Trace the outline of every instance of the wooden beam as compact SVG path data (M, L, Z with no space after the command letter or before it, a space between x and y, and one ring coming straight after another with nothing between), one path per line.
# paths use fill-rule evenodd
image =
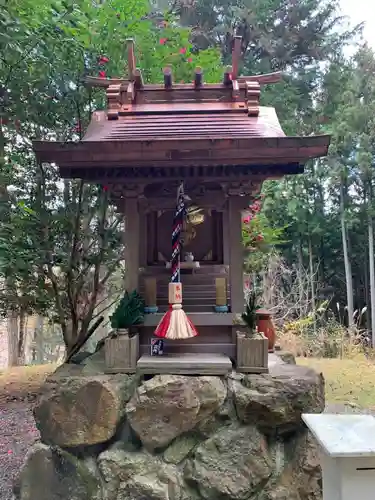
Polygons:
M108 119L118 119L118 112L121 107L121 84L117 84L115 85L111 85L106 89L107 103L108 112L107 115Z
M200 88L203 84L203 71L201 67L196 67L194 77L194 84L195 88Z
M135 44L134 40L130 38L130 39L127 40L127 44L128 64L128 77L130 81L134 81L134 73L136 68L135 55Z
M260 86L258 82L254 81L246 82L246 101L248 116L259 116L260 91Z
M135 91L134 82L130 82L128 83L127 92L127 102L129 103L133 103L135 99Z
M242 87L248 81L257 81L260 85L276 83L280 82L283 77L283 72L275 72L261 75L239 76L237 80ZM104 78L89 76L84 79L85 84L91 87L106 88L112 85L128 83L128 78ZM163 86L152 84L144 84L144 90L155 90L159 89L163 90ZM232 67L228 65L223 76L228 75L228 84L229 86L231 81L229 76L232 72ZM205 84L204 89L219 88L224 84ZM173 87L179 89L186 89L191 88L191 85L187 84L177 84ZM137 69L135 72L137 76Z
M173 83L172 78L172 70L170 67L166 67L163 69L164 77L164 85L165 89L168 89L172 88Z
M237 80L239 68L239 64L241 53L241 45L242 37L240 36L235 36L234 41L234 45L232 53L232 80Z
M244 84L248 81L256 81L261 85L275 83L277 83L281 81L283 77L283 72L279 71L280 72L275 72L267 74L256 75L246 76L242 76L238 77L238 80L240 84Z
M136 68L134 72L134 79L135 87L136 89L140 89L144 87L144 83L142 73L140 69L138 68Z
M232 84L233 88L232 93L232 97L234 100L238 98L240 95L240 93L239 84L237 80L232 80Z
M230 66L226 66L226 67L223 78L223 85L228 86L230 86L232 81L232 66L228 65Z

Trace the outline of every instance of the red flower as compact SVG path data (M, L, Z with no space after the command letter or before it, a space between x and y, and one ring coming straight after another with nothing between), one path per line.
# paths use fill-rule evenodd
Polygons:
M100 56L99 60L99 64L105 64L109 62L109 58L105 56L101 55L103 56Z
M187 60L190 64L193 60L190 56Z
M264 239L263 235L259 234L258 236L257 234L256 240L259 241L263 241Z
M243 218L243 223L247 224L250 223L251 219L251 216L249 215Z
M186 54L187 49L185 48L180 48L179 53L182 54Z
M160 38L159 43L162 45L166 44L167 40L167 38Z
M106 78L106 72L102 70L100 71L99 72L99 77L102 78Z

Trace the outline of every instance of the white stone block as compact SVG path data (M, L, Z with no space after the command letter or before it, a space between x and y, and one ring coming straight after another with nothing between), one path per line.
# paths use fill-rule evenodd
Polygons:
M375 418L370 415L362 415L312 414L303 414L302 418L322 448L323 500L373 500L375 496Z

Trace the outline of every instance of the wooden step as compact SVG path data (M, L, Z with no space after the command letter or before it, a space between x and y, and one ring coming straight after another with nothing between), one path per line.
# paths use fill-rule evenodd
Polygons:
M204 297L216 297L216 292L214 287L187 287L183 286L182 291L183 297L197 297L195 296ZM168 297L168 287L164 287L160 288L158 287L156 292L158 297ZM140 287L139 291L141 295L145 295L145 288ZM226 295L230 297L230 290L226 290Z
M160 356L152 356L145 354L141 356L137 363L137 371L142 374L188 374L211 375L224 375L228 373L232 370L232 363L229 357L223 354L182 353L180 354L168 354Z
M227 266L221 265L210 264L206 264L200 260L200 267L195 269L194 272L198 274L203 274L207 275L212 274L229 274L226 272ZM164 264L164 266L151 266L144 269L143 274L145 276L166 275L170 275L170 269L166 268Z
M206 305L210 306L214 306L216 302L216 300L215 296L207 297L195 296L197 297L188 297L184 295L183 296L183 304L186 306L192 306L197 305L202 306ZM158 297L157 300L158 306L167 305L168 305L168 297Z
M185 288L192 287L203 286L207 288L211 288L215 289L215 285L216 283L215 279L207 279L206 277L203 279L196 279L191 278L187 280L181 279L182 286ZM160 280L156 279L157 287L160 288L167 288L170 282L170 279L166 280ZM144 288L145 284L141 279L140 284L140 288ZM227 288L229 288L229 281L227 281Z
M211 305L203 304L205 305L199 304L187 304L183 303L183 308L185 312L190 313L201 313L214 312L214 303L209 304ZM162 304L158 304L159 312L162 313L166 312L168 308L168 305Z

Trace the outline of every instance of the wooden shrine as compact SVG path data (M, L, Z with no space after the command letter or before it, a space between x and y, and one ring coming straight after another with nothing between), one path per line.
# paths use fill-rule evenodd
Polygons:
M87 85L106 88L108 109L94 112L85 136L78 142L34 142L33 146L39 161L57 163L62 178L80 178L88 182L105 184L125 217L127 242L125 260L128 265L126 289L136 289L145 295L149 313L139 335L139 356L149 354L151 340L156 326L168 306L168 283L170 279L171 229L178 185L183 181L186 194L192 202L185 229L182 265L183 307L199 331L199 336L187 340L166 342L165 352L173 353L227 356L236 362L236 327L233 320L244 310L243 269L243 253L241 232L242 214L260 188L264 179L279 179L285 175L302 173L307 160L327 155L329 136L285 137L274 108L260 106L261 87L265 84L277 83L282 76L278 73L246 77L238 74L241 39L237 37L234 42L232 66L227 68L220 83L205 84L203 70L196 67L191 84L174 84L172 68L164 68L164 83L160 85L145 84L135 62L133 41L128 42L128 77L122 79L88 78Z

